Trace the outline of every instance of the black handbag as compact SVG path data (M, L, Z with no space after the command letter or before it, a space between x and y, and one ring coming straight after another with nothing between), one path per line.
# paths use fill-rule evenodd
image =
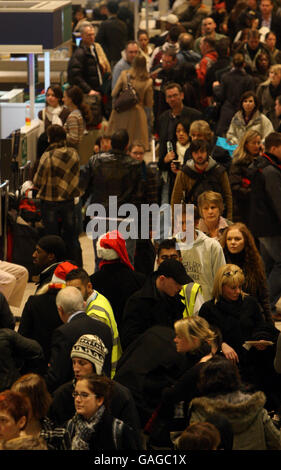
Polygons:
M138 103L138 97L136 91L132 85L130 80L130 76L131 75L127 74L127 85L125 89L121 91L115 101L114 105L114 109L119 113L126 111L130 109Z

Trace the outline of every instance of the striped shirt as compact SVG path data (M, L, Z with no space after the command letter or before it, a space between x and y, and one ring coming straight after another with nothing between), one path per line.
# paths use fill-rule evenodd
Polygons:
M75 109L69 115L64 125L65 130L67 134L67 144L76 148L78 148L79 143L82 141L85 129L83 117L80 111L81 110Z

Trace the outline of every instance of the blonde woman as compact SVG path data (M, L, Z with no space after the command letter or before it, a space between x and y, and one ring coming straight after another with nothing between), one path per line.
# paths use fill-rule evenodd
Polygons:
M270 119L275 129L278 122L278 120L275 115L275 109L274 111L276 97L281 94L281 64L275 64L270 67L269 74L269 78L264 82L259 85L257 89L257 94L258 100L260 104L260 110Z
M260 305L266 321L272 322L269 292L264 266L261 256L256 246L255 239L245 224L238 222L226 228L220 240L220 243L223 249L225 257L227 263L237 264L243 271L245 279L243 290L256 298Z
M133 87L136 91L138 98L138 103L128 110L120 113L113 109L109 120L108 133L112 135L117 129L126 129L129 135L129 144L136 140L141 142L145 145L145 150L149 150L149 136L147 118L145 108L148 108L152 113L153 99L153 94L152 79L149 77L146 66L146 61L145 57L140 55L135 57L131 69L122 71L112 91L113 103L114 108L114 100L119 94L123 90L127 87L128 79L129 78Z
M229 179L231 187L233 199L233 221L239 221L248 224L249 214L250 209L249 205L249 201L251 189L251 171L249 167L253 162L263 151L262 138L259 131L249 129L243 136L233 154L232 165L231 163L229 174Z
M224 230L232 223L226 219L222 215L224 210L224 206L223 201L221 194L213 191L205 191L199 195L197 202L200 216L200 218L197 229L203 232L210 237L219 240L224 232Z
M221 337L220 332L216 329L211 328L207 321L201 317L195 315L180 320L174 323L175 336L174 341L176 345L177 352L186 354L186 369L180 378L172 387L168 387L163 390L162 397L163 402L166 406L170 405L174 405L184 400L187 406L191 399L198 395L197 382L202 365L213 358L216 354L220 354L221 344Z
M238 265L230 264L226 264L217 271L214 281L213 292L213 298L203 304L199 312L199 316L204 318L211 325L216 327L220 330L222 337L222 352L226 358L234 362L238 363L242 374L247 380L264 389L271 381L270 389L274 389L274 374L273 363L275 346L273 347L277 340L279 332L274 326L265 322L258 303L255 298L245 293L242 288L245 282L245 277L243 272ZM244 347L244 342L253 340L256 343ZM272 341L272 345L263 342L264 339ZM261 354L262 351L267 354Z

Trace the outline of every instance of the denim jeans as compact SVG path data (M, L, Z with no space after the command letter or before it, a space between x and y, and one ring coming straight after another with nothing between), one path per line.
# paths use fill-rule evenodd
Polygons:
M66 258L74 261L81 266L81 249L78 237L78 231L76 225L74 202L73 200L56 202L41 200L41 205L42 221L44 225L44 230L47 235L57 235L61 236L65 243L67 252L66 254Z
M274 308L276 303L281 296L281 236L274 236L270 237L259 237L261 255L264 262L267 280L268 281L270 298L271 307Z

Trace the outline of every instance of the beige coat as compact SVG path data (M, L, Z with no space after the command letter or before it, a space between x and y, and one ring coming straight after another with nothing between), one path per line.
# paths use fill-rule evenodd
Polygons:
M220 414L228 419L233 429L233 450L280 450L280 431L276 428L264 407L266 399L263 392L259 391L251 395L248 395L238 391L223 395L214 397L198 397L193 399L190 404L190 424L207 420L208 415L216 414Z
M137 141L141 142L145 145L145 149L149 151L149 146L148 129L146 113L144 107L150 108L151 109L153 105L153 84L152 79L140 80L133 78L132 77L131 82L137 93L139 101L134 107L126 111L119 113L113 109L110 117L108 131L111 134L118 129L127 129L130 143ZM122 71L112 92L113 102L114 107L114 98L116 98L121 90L125 88L127 84L127 77L128 71Z

